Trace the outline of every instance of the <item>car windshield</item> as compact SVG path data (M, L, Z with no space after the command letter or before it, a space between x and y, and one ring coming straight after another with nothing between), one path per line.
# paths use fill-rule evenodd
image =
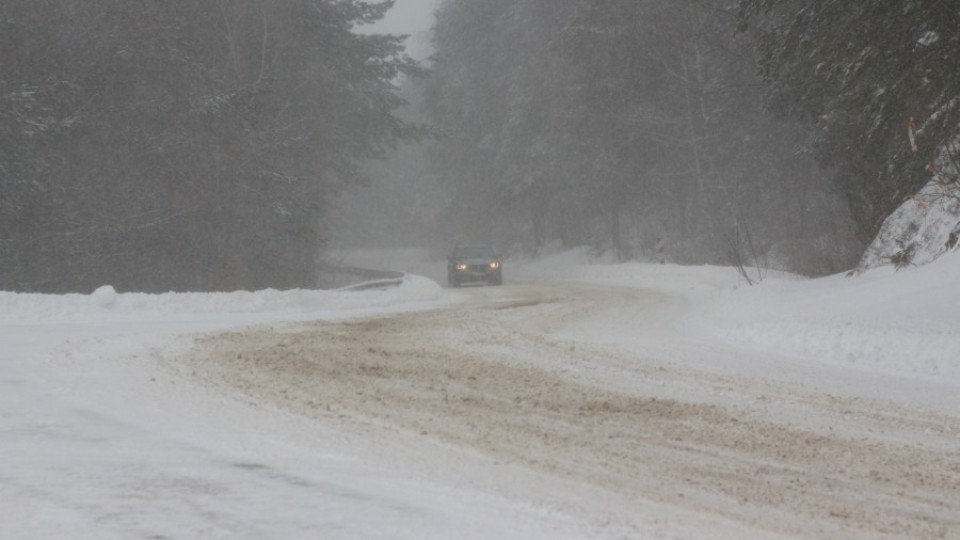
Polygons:
M463 247L459 247L454 250L454 258L494 258L494 250L489 246L465 246Z

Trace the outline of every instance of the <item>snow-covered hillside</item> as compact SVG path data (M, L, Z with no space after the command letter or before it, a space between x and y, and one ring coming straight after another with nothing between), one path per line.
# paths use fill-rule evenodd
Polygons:
M860 273L867 270L884 266L903 267L924 265L957 248L960 234L960 186L942 178L934 178L918 193L905 202L885 220L877 236L865 252L855 272Z

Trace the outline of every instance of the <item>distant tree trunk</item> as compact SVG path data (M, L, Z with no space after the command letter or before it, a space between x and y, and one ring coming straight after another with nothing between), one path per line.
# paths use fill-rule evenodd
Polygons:
M690 54L681 54L680 65L682 71L686 119L686 132L693 170L693 186L686 205L685 222L688 238L700 236L706 185L704 160L701 146L706 138L705 128L707 121L706 106L704 102L704 89L705 85L703 65L704 60L700 43L702 26L696 6L688 0L688 19L690 30L687 46Z
M621 220L622 211L623 207L623 203L620 197L616 197L611 201L609 218L611 219L609 223L610 227L609 231L612 248L616 254L618 260L624 260L625 258L622 241Z
M618 260L623 260L624 258L621 236L621 226L620 222L621 218L621 206L615 203L611 215L610 230L613 249L617 255Z
M530 192L526 194L528 201L532 239L532 253L538 253L547 240L548 234L548 224L550 209L550 200L548 195L543 188L543 183L538 181L535 188Z

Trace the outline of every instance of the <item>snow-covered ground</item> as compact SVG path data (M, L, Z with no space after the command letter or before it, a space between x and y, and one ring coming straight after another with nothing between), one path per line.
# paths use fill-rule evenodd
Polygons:
M351 452L351 436L254 402L244 404L204 390L157 364L190 344L187 336L254 325L283 327L286 322L341 319L433 309L469 300L469 295L440 287L444 262L424 262L418 253L353 253L351 263L411 272L402 287L381 291L267 291L224 294L118 294L107 286L90 295L53 296L0 293L0 506L0 538L399 538L585 538L613 534L564 512L468 486L450 485L421 474L362 457L370 453ZM592 260L582 251L569 251L534 261L507 260L505 267L506 282L562 280L652 290L679 299L669 320L691 340L768 354L787 373L825 365L855 384L859 374L901 380L905 389L937 388L935 400L924 404L956 417L960 411L960 253L949 253L930 266L900 270L876 269L854 279L838 276L815 280L773 275L759 286L747 287L730 268L605 263ZM657 339L658 332L639 332L614 309L590 314L566 338L617 343L625 347Z

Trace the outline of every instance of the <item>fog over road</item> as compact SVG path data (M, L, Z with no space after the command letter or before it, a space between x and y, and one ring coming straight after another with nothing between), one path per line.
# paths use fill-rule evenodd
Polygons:
M477 489L552 509L592 523L601 536L647 534L694 539L711 530L710 538L960 538L960 458L955 447L960 427L960 411L932 410L925 401L938 402L937 390L911 391L900 380L823 365L808 365L735 349L701 338L683 316L684 300L659 291L559 282L446 290L451 301L428 311L337 321L304 322L206 335L189 352L164 364L171 373L264 408L293 414L346 434L360 456L412 471L442 485Z

